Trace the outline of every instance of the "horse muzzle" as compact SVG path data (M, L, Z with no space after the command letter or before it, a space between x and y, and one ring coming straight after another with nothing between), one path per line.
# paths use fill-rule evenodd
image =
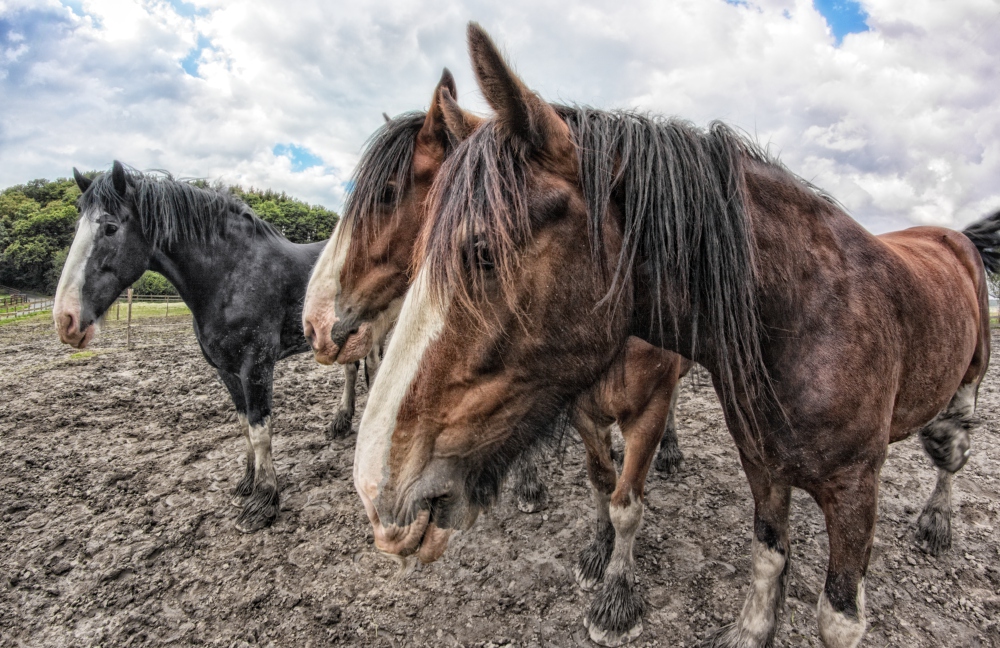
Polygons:
M336 363L345 364L357 361L365 357L372 347L372 327L370 322L359 323L355 320L343 320L335 316L328 318L319 314L304 318L303 333L313 349L315 358L321 364L328 365Z
M82 349L86 347L93 338L96 333L96 327L94 322L90 322L80 330L80 319L79 314L70 310L54 311L54 319L56 330L62 342L75 348Z

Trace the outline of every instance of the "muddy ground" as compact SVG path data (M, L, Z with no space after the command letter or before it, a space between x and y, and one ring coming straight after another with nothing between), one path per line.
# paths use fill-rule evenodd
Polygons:
M591 534L591 502L579 442L571 443L562 459L551 459L543 470L552 502L544 514L522 515L509 499L456 539L441 562L403 576L373 549L371 530L350 481L354 438L328 443L324 434L343 376L303 355L280 363L276 373L275 458L284 500L275 526L252 536L237 532L228 493L242 474L244 442L223 387L200 355L187 317L141 321L133 351L125 351L122 324L111 321L86 358L59 344L47 320L0 328L0 646L136 646L151 645L270 646L371 645L384 646L587 646L582 618L590 597L575 586L571 566ZM915 438L893 446L883 473L879 525L867 585L870 626L865 647L1000 646L1000 537L1000 376L993 369L979 397L985 427L974 436L974 455L955 483L954 547L944 558L929 558L912 544L913 526L936 476ZM748 584L752 502L711 388L686 383L679 403L680 444L687 458L681 475L668 479L652 475L645 521L637 545L639 575L651 607L637 645L690 646L738 613ZM814 608L824 578L827 542L819 510L804 493L795 493L792 517L793 559L787 610L778 646L818 646Z

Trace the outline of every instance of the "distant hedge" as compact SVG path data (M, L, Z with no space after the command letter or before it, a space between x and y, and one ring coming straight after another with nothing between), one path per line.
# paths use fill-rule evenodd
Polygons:
M60 178L54 181L39 179L4 189L0 194L0 284L23 290L53 294L74 234L78 213L76 202L80 192L73 179ZM339 215L321 206L313 206L279 192L234 186L227 189L249 204L260 217L274 225L292 242L305 243L328 238L336 224ZM176 294L176 290L160 275L148 271L133 287L140 294ZM95 177L98 172L88 172L87 177Z

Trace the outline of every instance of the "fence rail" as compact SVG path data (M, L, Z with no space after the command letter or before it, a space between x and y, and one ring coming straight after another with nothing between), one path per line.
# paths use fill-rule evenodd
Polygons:
M51 310L54 305L54 297L46 297L33 299L21 294L0 298L0 320L19 318L37 314ZM170 306L174 304L183 305L182 301L178 295L132 295L132 303L147 303L160 304L165 307L165 316L170 316ZM128 305L127 291L119 296L107 311L110 317L113 313L114 319L121 319L121 307Z
M25 299L10 303L3 303L0 307L0 320L12 318L24 317L44 312L53 309L54 298L44 298L30 301Z

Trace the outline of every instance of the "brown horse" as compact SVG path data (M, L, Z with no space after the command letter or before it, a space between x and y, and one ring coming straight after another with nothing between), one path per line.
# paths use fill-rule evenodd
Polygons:
M462 110L453 99L456 85L446 69L427 113L412 113L389 121L373 137L357 166L355 186L340 224L312 274L303 313L304 330L318 357L351 362L364 355L376 337L363 333L374 323L396 316L412 276L409 262L426 219L426 198L439 167L458 143L470 136L482 119ZM588 469L598 505L597 526L593 542L582 554L575 573L586 590L596 588L610 562L633 579L631 541L619 543L618 555L613 558L616 534L609 516L609 501L642 491L651 461L665 472L676 472L682 459L676 437L674 417L679 380L689 370L691 362L632 337L625 349L624 376L611 375L578 401L571 418L583 437L588 456ZM602 589L592 605L594 618L632 616L626 628L632 629L641 612L641 598L631 589L627 598ZM534 462L519 462L513 471L519 508L534 510L537 479L524 478L525 471L533 471ZM617 421L627 442L622 477L618 480L611 457L611 425Z
M430 196L431 221L421 248L422 260L364 414L356 446L355 483L374 529L376 546L387 553L433 560L444 552L452 529L468 528L493 500L505 468L521 449L532 445L553 413L571 405L617 362L629 334L678 352L710 370L755 500L751 588L737 620L710 639L712 646L772 646L783 605L790 555L788 524L791 487L806 489L824 512L829 539L828 573L818 606L819 636L827 647L857 647L866 627L864 588L877 515L878 476L889 445L917 431L943 476L919 523L930 547L943 548L950 539L950 477L970 455L967 428L990 354L985 267L1000 269L1000 212L960 232L924 226L879 237L871 235L832 201L722 124L703 131L686 123L582 108L560 114L516 78L484 31L471 25L470 48L477 80L497 116L479 127L444 163ZM613 501L609 511L616 530L641 524L641 491Z

